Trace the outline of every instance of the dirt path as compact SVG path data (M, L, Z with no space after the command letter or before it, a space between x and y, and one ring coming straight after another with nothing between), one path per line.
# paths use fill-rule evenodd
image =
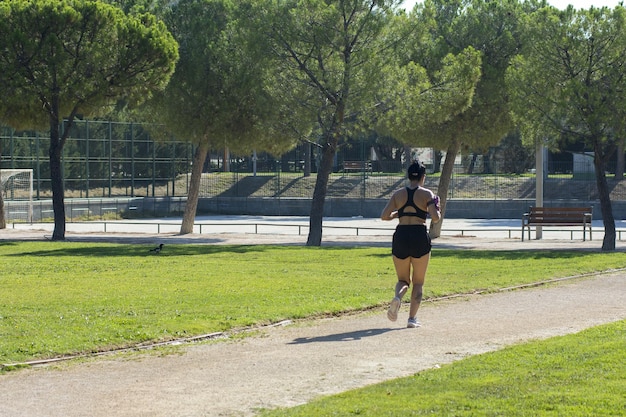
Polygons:
M131 357L107 357L80 363L26 370L0 375L0 416L22 417L187 416L247 416L264 407L291 406L304 403L318 396L335 393L389 379L408 375L471 355L495 350L514 343L576 332L589 327L626 318L626 272L576 279L542 287L424 304L419 318L425 325L419 329L406 329L407 306L403 305L398 323L389 323L383 311L264 329L255 337L215 343L204 343L182 347L180 352L163 356L145 354Z

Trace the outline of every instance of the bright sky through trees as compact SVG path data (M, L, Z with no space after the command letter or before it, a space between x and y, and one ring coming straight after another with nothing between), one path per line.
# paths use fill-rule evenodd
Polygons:
M548 0L548 3L560 9L565 9L569 4L573 5L577 9L588 9L592 6L597 7L601 7L606 6L612 8L616 6L620 3L620 0ZM415 4L421 2L421 0L405 0L403 7L407 10L412 9Z

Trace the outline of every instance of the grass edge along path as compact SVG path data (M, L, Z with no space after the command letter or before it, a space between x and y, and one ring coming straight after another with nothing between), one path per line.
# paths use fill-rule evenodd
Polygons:
M331 396L323 397L297 407L262 411L262 417L294 416L346 416L350 415L369 416L507 416L614 416L626 414L624 395L626 391L626 319L588 329L572 334L510 346L497 351L473 356L407 377L392 380Z
M342 314L385 306L391 296L395 278L389 250L384 248L170 245L159 255L150 255L149 248L142 245L94 244L60 242L19 242L0 245L3 267L0 271L0 290L4 296L0 303L0 363L15 364L77 356L83 356L180 340L191 340L216 333L261 326L283 321ZM537 281L612 269L624 264L626 254L619 253L542 251L496 251L436 250L433 255L425 289L426 300L463 293L492 292L521 285L535 285Z

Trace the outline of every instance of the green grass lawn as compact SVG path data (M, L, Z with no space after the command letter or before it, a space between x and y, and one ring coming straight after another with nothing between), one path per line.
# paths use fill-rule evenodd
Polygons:
M388 248L336 247L167 245L161 255L150 255L151 246L60 242L0 242L0 362L5 364L36 359L91 352L280 321L386 306L396 280ZM626 360L626 320L586 330L577 334L509 347L497 352L479 355L405 378L398 379L320 399L299 407L261 412L265 416L422 416L614 416L626 414ZM425 289L426 298L477 291L492 291L516 285L624 267L626 253L539 251L479 251L434 249Z
M125 347L148 341L160 341L298 318L334 314L386 305L392 296L392 290L396 280L389 249L371 248L276 246L167 245L161 255L150 255L151 246L90 243L50 242L5 242L0 244L0 295L0 363L4 364ZM483 290L491 291L510 286L583 273L622 267L626 260L626 253L535 251L460 251L435 249L425 287L425 298Z

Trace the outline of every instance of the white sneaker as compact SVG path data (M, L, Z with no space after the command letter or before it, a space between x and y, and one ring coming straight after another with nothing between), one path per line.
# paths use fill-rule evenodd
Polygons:
M394 298L391 302L387 312L387 316L390 321L394 322L397 320L398 312L400 308L401 304L401 300L397 297L394 297Z
M421 323L415 318L410 318L408 319L407 328L417 328L421 326Z

